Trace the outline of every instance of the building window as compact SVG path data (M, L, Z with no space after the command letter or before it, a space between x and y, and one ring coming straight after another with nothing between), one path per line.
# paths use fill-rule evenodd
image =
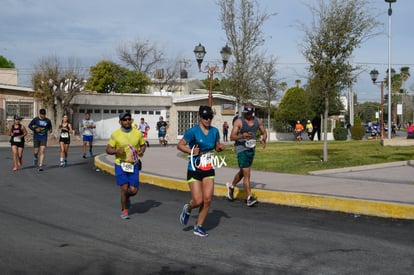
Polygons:
M161 113L161 111L157 110L155 111L155 115L160 115Z
M6 110L7 118L13 118L14 115L18 115L24 118L33 118L34 114L33 113L33 109L34 107L33 102L14 102L8 101L10 102L6 102Z
M197 116L198 118L198 112L196 111L178 111L178 135L184 135L185 131L198 123Z
M111 114L116 114L116 110L115 109L111 109Z
M108 109L104 109L103 112L104 114L108 114L109 112L109 110Z

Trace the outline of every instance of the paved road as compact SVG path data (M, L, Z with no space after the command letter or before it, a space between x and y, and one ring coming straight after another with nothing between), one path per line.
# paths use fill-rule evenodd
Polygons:
M0 148L0 233L0 269L3 274L216 274L412 274L414 263L414 222L410 221L375 218L289 207L260 203L259 207L248 208L240 201L231 203L223 198L215 197L205 225L211 236L204 239L193 235L190 227L182 227L177 220L182 204L189 200L189 193L143 184L138 197L134 198L131 219L127 221L119 219L119 191L112 175L96 171L92 159L81 159L80 147L72 147L70 154L68 168L57 167L57 148L48 148L46 170L40 173L30 165L31 149L26 149L23 170L12 172L9 148ZM197 213L192 213L190 224L194 223ZM95 152L103 152L103 147L97 147Z
M395 218L414 219L414 185L413 174L414 168L410 161L398 162L339 169L316 171L309 175L293 175L293 174L252 171L252 186L254 194L263 202L292 206L296 206L374 216ZM165 148L153 146L148 149L143 159L144 164L142 180L154 184L167 188L182 190L188 190L187 184L184 180L186 165L186 159L177 151L176 146L172 145ZM216 182L215 195L223 197L226 193L225 182L231 180L238 170L234 168L223 167L216 170ZM113 174L113 156L102 154L95 159L95 164L102 169ZM239 184L235 194L241 200L245 198L243 187Z

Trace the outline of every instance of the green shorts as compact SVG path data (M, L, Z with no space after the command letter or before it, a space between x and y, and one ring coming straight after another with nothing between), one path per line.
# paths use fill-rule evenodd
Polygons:
M238 164L239 168L246 168L251 167L255 154L255 150L246 150L237 154L237 156Z

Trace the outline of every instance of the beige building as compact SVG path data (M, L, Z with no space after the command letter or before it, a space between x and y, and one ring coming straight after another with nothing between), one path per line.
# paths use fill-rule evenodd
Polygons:
M151 128L148 135L148 140L155 140L159 137L156 129L156 125L161 115L169 124L169 128L167 132L169 142L176 143L183 135L185 130L198 123L198 110L200 105L207 105L208 99L208 94L202 94L172 97L172 96L140 94L111 94L83 93L75 96L72 102L74 112L73 123L75 130L79 133L81 130L79 126L85 114L90 112L91 118L96 122L95 137L98 139L108 139L113 131L119 127L119 114L125 111L129 111L136 122L139 123L140 119L144 118ZM217 94L213 94L213 110L215 114L213 125L222 131L222 125L225 120L231 123L233 117L235 113L235 105L233 97Z
M30 122L34 114L38 107L33 95L34 94L32 89L28 87L18 86L17 83L17 69L6 69L0 68L0 134L3 138L1 139L8 139L7 135L8 128L13 122L13 116L17 114L23 117L22 123L26 125Z

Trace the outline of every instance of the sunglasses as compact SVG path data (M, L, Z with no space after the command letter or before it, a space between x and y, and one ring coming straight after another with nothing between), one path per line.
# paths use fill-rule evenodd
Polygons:
M213 115L209 115L207 116L202 116L201 115L202 119L206 120L210 119L211 121L213 119Z
M126 118L122 119L122 121L131 121L133 119L129 118Z

